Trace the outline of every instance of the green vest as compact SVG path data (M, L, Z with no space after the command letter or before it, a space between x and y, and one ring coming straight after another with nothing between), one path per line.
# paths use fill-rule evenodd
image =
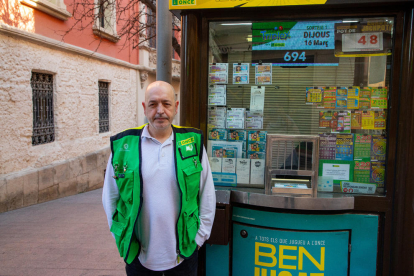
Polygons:
M121 257L129 264L136 258L140 250L140 241L138 241L134 231L142 205L142 193L143 185L141 169L142 152L141 147L141 136L144 125L137 128L128 129L111 137L110 141L112 154L112 163L120 197L117 202L116 210L112 218L112 225L110 231L114 233L117 246ZM174 155L176 176L181 196L181 206L178 219L176 224L177 252L184 259L190 257L197 247L195 237L200 224L199 215L199 194L200 174L203 169L201 163L203 152L203 136L200 130L192 128L173 126L174 144Z

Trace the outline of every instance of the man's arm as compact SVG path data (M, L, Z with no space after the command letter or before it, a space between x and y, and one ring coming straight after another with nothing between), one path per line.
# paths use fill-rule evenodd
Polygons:
M205 147L203 151L202 164L203 170L200 177L200 191L199 189L200 204L199 208L200 226L197 234L195 240L197 245L201 247L204 243L210 236L211 231L214 220L216 207L216 202L215 189L210 166L208 160L208 158Z
M107 217L109 228L111 228L112 222L112 217L115 212L116 208L116 205L119 198L119 192L118 187L114 178L113 179L114 173L113 167L111 162L112 156L112 154L111 154L108 161L106 171L103 189L102 197L102 201L105 212Z

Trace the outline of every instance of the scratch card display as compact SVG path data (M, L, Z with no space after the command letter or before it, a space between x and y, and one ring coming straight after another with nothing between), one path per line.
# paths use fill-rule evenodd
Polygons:
M249 142L247 146L247 152L265 152L266 150L266 142Z
M370 109L371 107L371 94L372 88L370 87L364 87L360 89L360 109Z
M371 162L369 161L366 162L362 161L355 161L354 174L354 182L363 183L370 183L371 167Z
M371 183L375 183L378 185L376 186L380 188L384 187L385 175L385 162L381 161L371 161L371 174L370 181Z
M387 114L386 110L382 111L374 111L374 129L386 129L386 118Z
M211 105L226 105L226 85L210 85L208 89L208 104Z
M225 141L227 140L227 130L225 129L211 129L213 130L209 131L208 139L210 140L214 140Z
M322 101L323 88L321 87L306 87L306 103L321 103Z
M233 83L236 84L249 84L249 63L233 63Z
M226 158L236 158L237 156L237 147L233 147L229 146L225 147L219 146L215 146L213 145L212 147L213 157Z
M227 140L246 141L246 130L228 130L228 135Z
M374 129L374 123L375 119L374 116L374 112L372 111L363 111L362 114L361 125L361 129Z
M353 134L355 135L354 148L354 160L370 160L371 156L371 139L372 139L371 135L365 134Z
M337 134L336 147L336 160L340 160L351 161L353 160L353 134Z
M336 132L345 133L350 133L351 131L351 112L349 111L339 111L338 114L337 127Z
M248 134L248 141L261 142L266 142L266 139L267 131L249 131Z
M362 112L358 110L357 111L353 111L351 114L351 129L361 129L362 117Z
M239 74L237 75L233 75L233 84L249 84L249 75L245 74Z
M266 153L256 152L248 152L247 157L249 159L265 159L266 155L265 157Z
M383 135L372 135L371 150L371 161L385 161L386 151L386 137Z
M226 63L210 63L209 68L209 83L216 84L225 84L227 83L228 75L228 64Z
M347 107L347 97L348 89L345 87L338 87L336 91L336 108L342 108L346 109Z
M320 138L319 147L319 158L322 159L335 160L336 156L336 135L334 134L327 134L323 133L325 134L319 134Z
M255 68L255 84L263 85L268 84L272 84L272 64L270 63L267 63L265 64L256 65Z
M323 93L322 104L318 104L318 107L321 108L330 109L334 109L336 105L336 87L324 87L323 89Z

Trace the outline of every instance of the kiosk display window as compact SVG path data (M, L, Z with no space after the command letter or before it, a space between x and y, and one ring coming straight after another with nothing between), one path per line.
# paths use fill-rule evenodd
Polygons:
M328 192L371 194L384 194L387 157L387 134L389 101L392 90L390 83L393 47L394 17L377 17L373 18L345 18L341 19L261 22L251 21L226 21L209 23L208 115L208 153L215 185L264 188L267 134L302 135L319 136L318 191ZM313 156L302 151L308 147L292 144L285 161L298 169Z

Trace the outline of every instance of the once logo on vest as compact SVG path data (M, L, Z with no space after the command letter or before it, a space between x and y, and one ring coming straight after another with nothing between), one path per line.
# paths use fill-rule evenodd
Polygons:
M193 144L191 144L189 145L186 146L186 151L193 151Z
M182 146L192 143L194 143L194 137L190 137L190 138L183 140L178 143L178 146Z
M118 150L120 151L130 151L128 149L129 145L126 143L122 146L123 147Z

